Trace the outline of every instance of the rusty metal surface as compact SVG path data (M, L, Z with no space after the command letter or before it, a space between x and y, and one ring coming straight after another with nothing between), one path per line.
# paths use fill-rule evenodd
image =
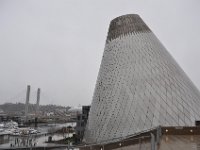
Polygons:
M150 32L151 30L149 28L140 17L139 15L135 14L127 14L129 15L124 15L116 18L111 21L109 29L107 38L107 42L113 39L115 39L119 37L130 33L145 32Z

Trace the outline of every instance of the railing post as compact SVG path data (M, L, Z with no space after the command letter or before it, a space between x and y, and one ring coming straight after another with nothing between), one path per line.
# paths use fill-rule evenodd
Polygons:
M155 136L152 132L151 134L151 150L156 150L155 147Z

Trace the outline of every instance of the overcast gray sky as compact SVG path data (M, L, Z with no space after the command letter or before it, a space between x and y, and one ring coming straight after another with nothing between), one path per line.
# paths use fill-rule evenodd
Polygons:
M110 21L114 18L121 15L133 13L139 14L160 40L199 89L200 89L200 0L97 0L8 0L0 0L0 103L9 102L17 102L20 97L25 97L25 90L28 83L32 86L32 95L34 95L37 88L41 87L43 95L41 101L42 104L55 104L75 106L80 105L86 105L91 103L98 72L105 44L106 37ZM35 102L34 97L30 101Z

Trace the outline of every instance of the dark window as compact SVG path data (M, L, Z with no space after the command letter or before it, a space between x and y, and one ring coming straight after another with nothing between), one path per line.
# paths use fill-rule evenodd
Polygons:
M81 125L82 128L84 126L84 122L82 122Z

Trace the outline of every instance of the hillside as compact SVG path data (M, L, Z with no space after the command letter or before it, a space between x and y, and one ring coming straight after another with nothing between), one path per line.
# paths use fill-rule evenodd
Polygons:
M9 114L14 114L23 115L24 113L25 108L25 104L23 103L4 103L6 104L1 104L0 106L0 110L3 110L4 113ZM42 112L52 112L56 110L63 110L67 111L70 107L68 105L67 107L55 105L40 105L39 110ZM35 112L35 104L29 104L29 113Z

